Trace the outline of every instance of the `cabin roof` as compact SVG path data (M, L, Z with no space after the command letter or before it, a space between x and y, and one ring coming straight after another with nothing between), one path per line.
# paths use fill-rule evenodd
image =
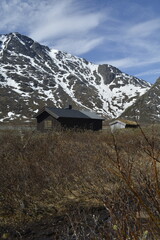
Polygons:
M137 122L129 120L123 119L118 120L128 125L139 125Z
M103 118L97 114L96 113L82 110L69 109L69 108L64 109L51 107L44 107L43 109L38 112L35 116L36 117L38 117L41 113L46 112L50 114L52 116L57 119L60 118L74 118L87 119L91 119L104 120L104 118Z
M88 111L84 110L79 111L84 114L90 118L93 119L95 119L106 120L103 118L99 115L94 112L92 112Z

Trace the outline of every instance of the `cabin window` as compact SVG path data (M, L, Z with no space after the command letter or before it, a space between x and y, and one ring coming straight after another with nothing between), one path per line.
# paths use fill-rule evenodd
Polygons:
M44 129L52 129L52 121L50 120L45 120L44 123Z

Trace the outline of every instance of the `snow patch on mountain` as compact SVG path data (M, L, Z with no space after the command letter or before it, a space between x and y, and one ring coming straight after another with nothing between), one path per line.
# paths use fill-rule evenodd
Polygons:
M67 103L71 103L77 108L95 111L102 114L108 118L114 118L119 116L127 107L132 105L136 100L140 96L150 89L151 85L143 80L137 78L123 73L118 69L108 64L102 65L94 64L83 59L61 51L49 48L38 43L27 37L17 33L10 33L12 34L0 35L0 79L1 91L11 94L12 101L7 111L2 107L4 109L0 115L1 118L13 118L14 115L7 114L11 112L15 113L15 118L21 114L24 118L30 117L32 113L37 111L39 107L47 103L48 104L58 107L65 107Z

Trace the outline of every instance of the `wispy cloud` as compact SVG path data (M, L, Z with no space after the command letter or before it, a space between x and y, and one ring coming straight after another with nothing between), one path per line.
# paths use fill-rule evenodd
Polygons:
M160 29L160 18L156 18L158 19L153 19L143 22L137 23L139 24L134 25L129 29L128 33L129 37L134 36L132 37L137 36L139 37L137 38L143 38L150 37L152 33L153 34Z
M108 32L109 37L106 40L106 45L110 46L110 50L114 48L113 52L116 54L110 54L111 58L104 59L103 62L108 62L113 65L119 67L123 67L128 68L138 66L143 66L151 64L160 62L160 58L158 54L160 48L160 44L159 40L160 36L160 18L156 19L153 19L149 21L145 21L135 24L131 22L127 23L123 22L115 27L119 30L112 33L113 32Z
M144 68L151 67L160 62L159 52L160 46L160 19L158 10L160 6L159 0L151 1L141 0L129 1L123 0L119 1L115 0L110 1L100 0L43 0L0 0L0 33L6 33L16 31L29 36L42 44L77 55L88 58L87 60L98 63L106 63L117 67L122 70L139 69L134 73L142 74L146 72ZM148 70L148 75L156 73Z
M153 69L148 71L142 72L136 74L137 77L145 76L149 75L148 76L152 75L156 75L159 74L160 76L160 69L159 68L157 69Z
M55 44L54 44L53 48L60 49L64 51L68 50L67 51L71 53L74 49L74 54L79 55L80 55L89 51L93 49L97 46L101 44L104 40L103 36L98 38L94 37L93 38L87 37L84 39L77 39L73 37L69 38L67 38L60 40Z
M156 56L152 56L152 58L150 58L146 59L141 56L141 57L134 58L133 56L133 58L131 57L118 59L114 60L110 60L108 59L100 62L100 64L105 64L103 63L110 62L108 63L114 66L117 66L119 68L125 68L138 67L149 65L149 64L160 63L160 56L154 57Z
M1 0L0 3L0 20L1 18L0 25L0 31L5 33L6 32L17 31L18 29L25 32L25 30L28 31L28 26L31 19L32 13L32 6L30 2L26 2L19 0L15 0L9 1L5 0Z
M98 27L105 20L106 16L103 10L94 10L89 8L85 8L85 3L81 4L79 1L75 0L49 0L47 1L43 0L39 1L37 0L33 1L29 0L28 1L16 0L9 1L5 0L1 0L0 5L1 8L0 13L1 20L0 27L1 31L6 31L10 28L10 31L18 31L25 32L31 37L37 41L51 45L57 46L60 50L64 50L69 51L74 54L82 54L89 51L94 48L98 45L103 41L103 37L98 35L95 31Z
M104 14L95 12L96 13L91 13L83 11L75 6L74 5L74 1L64 1L64 0L59 3L52 5L50 5L50 9L48 9L48 6L44 7L44 5L42 9L39 9L38 15L39 15L37 20L35 17L35 28L32 27L31 33L30 33L32 37L36 38L40 41L47 39L51 37L62 37L71 34L79 35L79 36L83 34L90 33L91 30L96 28L101 22L103 19L103 15Z

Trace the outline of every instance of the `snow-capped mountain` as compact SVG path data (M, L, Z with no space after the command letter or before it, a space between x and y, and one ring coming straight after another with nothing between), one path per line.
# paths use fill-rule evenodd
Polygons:
M156 122L160 122L160 78L158 78L156 82L154 84L145 94L138 98L134 104L128 108L122 113L122 117L127 118L138 120L139 122L143 122L148 123L148 122L152 123Z
M18 118L25 120L32 118L35 112L41 107L45 105L60 107L65 107L70 104L77 108L90 110L100 113L108 118L114 118L119 116L125 109L133 104L139 96L140 96L150 89L151 85L145 81L121 72L119 69L107 64L101 65L97 65L67 53L52 49L39 44L28 37L17 33L12 33L4 35L0 35L0 121L11 120Z

